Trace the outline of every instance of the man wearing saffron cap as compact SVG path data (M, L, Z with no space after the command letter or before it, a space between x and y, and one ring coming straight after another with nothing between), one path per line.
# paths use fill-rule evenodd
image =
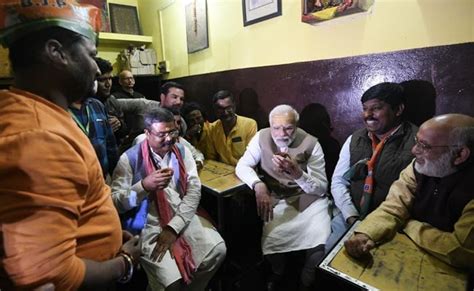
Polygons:
M177 141L180 134L173 115L168 109L158 107L145 114L145 139L122 154L113 175L112 188L112 195L116 208L122 215L123 227L135 233L141 232L143 256L140 261L148 276L149 286L152 290L204 290L207 284L225 258L226 249L223 239L205 216L198 208L201 195L201 185L197 172L196 164L190 150Z
M398 177L400 173L410 162L413 158L411 150L415 142L415 135L418 128L409 122L404 121L403 114L405 106L405 99L403 87L396 83L385 82L372 86L362 95L361 100L363 110L362 115L365 127L356 131L347 139L342 148L332 179L331 190L336 206L340 212L332 220L332 232L326 244L326 251L330 250L333 246L355 220L363 218L377 207L384 201L390 186Z
M32 289L45 285L56 290L105 289L116 281L124 282L130 279L133 272L133 265L141 255L137 237L133 238L128 234L123 236L127 242L122 245L122 236L119 220L110 196L110 190L105 184L101 169L93 148L87 137L74 122L67 110L71 104L91 94L94 81L99 72L94 58L96 54L96 33L100 26L98 9L91 6L82 6L71 0L53 1L18 1L0 2L0 41L10 52L9 56L15 78L13 88L0 91L0 183L0 282L1 290Z

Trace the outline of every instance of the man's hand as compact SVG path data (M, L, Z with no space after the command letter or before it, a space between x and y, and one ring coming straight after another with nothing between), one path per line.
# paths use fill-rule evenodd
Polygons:
M121 125L121 123L119 119L117 117L113 116L109 116L108 121L113 131L114 132L115 132L120 129Z
M365 234L361 233L356 233L356 234L346 241L344 243L346 249L349 254L350 255L356 258L362 258L367 256L371 253L369 251L375 247L375 243L374 242L370 237Z
M291 178L295 180L299 178L303 175L303 172L296 162L287 154L276 154L272 156L272 161L277 170L278 171L287 175Z
M266 222L271 221L273 218L273 209L271 195L268 190L267 186L263 182L259 182L255 184L254 189L256 198L257 210L258 214L261 218L263 220Z
M160 169L153 172L142 180L142 184L144 189L148 192L159 190L161 190L167 187L173 175L173 170L170 168L163 168L165 169Z
M199 137L202 130L202 128L200 124L196 124L187 129L186 134L190 139L198 138Z
M167 250L168 252L169 249L171 257L174 259L174 255L172 250L174 242L177 240L177 235L175 231L170 227L169 226L165 226L160 234L154 239L150 242L152 243L156 241L156 244L151 255L151 259L154 260L158 260L158 262L161 262Z
M121 248L121 250L132 256L132 258L136 264L137 263L141 255L141 241L138 235L134 236L127 231L123 231L122 238L123 236L123 242L124 242Z
M359 217L357 216L350 216L346 221L348 225L352 225L353 223L359 219Z

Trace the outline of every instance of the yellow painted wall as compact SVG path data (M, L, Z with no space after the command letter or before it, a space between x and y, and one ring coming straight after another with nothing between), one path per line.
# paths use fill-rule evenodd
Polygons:
M165 78L172 78L235 69L333 58L432 46L469 42L474 41L474 0L376 0L371 14L336 19L328 22L313 26L301 22L301 0L282 0L282 16L270 19L247 27L243 27L241 0L207 0L209 36L210 48L187 55L184 12L184 0L137 0L141 17L142 25L154 38L154 45L158 52L158 59L162 61L163 55L170 63L171 73ZM160 12L163 28L164 52L161 51L161 38L158 25L159 21L158 9L170 4Z

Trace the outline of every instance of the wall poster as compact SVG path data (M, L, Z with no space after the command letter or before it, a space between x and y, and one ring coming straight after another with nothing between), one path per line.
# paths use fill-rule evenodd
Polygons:
M187 0L185 3L186 32L187 40L187 45L188 53L193 53L209 47L208 38L207 15L207 5L206 0Z

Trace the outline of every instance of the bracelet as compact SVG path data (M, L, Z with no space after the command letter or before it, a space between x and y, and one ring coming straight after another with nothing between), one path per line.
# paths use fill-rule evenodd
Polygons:
M125 259L125 263L126 267L125 270L126 270L124 275L117 280L117 282L124 284L124 283L128 283L131 279L133 275L134 268L133 261L132 257L127 253L126 252L122 252L118 255Z

